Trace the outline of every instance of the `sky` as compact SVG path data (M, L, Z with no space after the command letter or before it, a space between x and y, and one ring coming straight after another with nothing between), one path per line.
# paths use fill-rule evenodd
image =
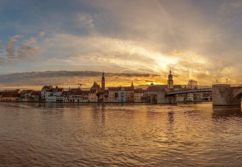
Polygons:
M236 0L107 0L20 0L0 0L0 88L21 87L39 87L45 84L68 86L83 83L88 87L95 81L100 82L101 72L105 71L108 86L129 85L133 80L135 85L146 85L152 82L156 84L166 84L168 72L172 70L175 84L187 84L189 79L197 80L200 85L211 85L217 81L221 83L242 84L242 78L242 32L242 0Z

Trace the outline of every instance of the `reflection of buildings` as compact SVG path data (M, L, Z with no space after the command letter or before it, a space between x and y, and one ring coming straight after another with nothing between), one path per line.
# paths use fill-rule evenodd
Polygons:
M171 133L173 131L174 121L174 112L170 111L169 113L168 111L168 123L169 121L168 131Z

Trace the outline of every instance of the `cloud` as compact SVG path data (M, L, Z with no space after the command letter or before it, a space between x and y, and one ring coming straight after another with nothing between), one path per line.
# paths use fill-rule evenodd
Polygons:
M7 52L7 57L12 58L16 57L15 56L15 53L14 44L18 39L19 38L25 37L22 35L16 35L14 36L8 40L6 48Z
M240 75L242 61L241 56L242 51L241 47L242 41L242 36L240 32L242 27L241 19L242 17L241 2L237 0L213 1L206 1L175 0L171 1L165 0L151 0L149 1L141 0L137 6L137 0L110 1L112 0L94 0L90 1L77 1L63 5L59 4L62 8L57 10L47 9L43 16L39 16L37 21L30 20L27 26L23 25L13 24L28 37L34 30L38 37L34 37L27 39L21 38L13 38L9 43L9 55L15 54L14 59L18 61L29 61L31 57L36 57L40 51L44 53L39 62L26 69L20 67L14 71L25 70L39 71L48 70L87 70L104 71L119 73L148 73L165 75L171 68L174 74L178 75L177 80L178 83L187 83L187 79L196 79L203 84L210 84L217 79L222 79L228 77L233 83L241 82ZM4 62L7 63L6 54L6 48L3 48L3 54ZM3 67L8 70L13 72L12 68ZM45 39L39 38L44 36Z
M238 1L236 2L234 2L230 3L230 6L235 9L241 9L242 7L242 2Z
M45 36L45 32L43 31L39 33L39 37L41 37Z
M39 47L35 45L38 41L38 39L33 37L19 41L19 39L25 37L22 35L15 35L9 39L3 51L0 48L0 54L3 53L5 54L1 56L1 61L0 65L3 66L9 64L7 65L17 64L19 60L25 60L29 61L30 60L34 60L39 54Z
M25 87L36 87L40 88L44 85L59 85L67 87L71 86L76 87L78 86L78 83L83 83L86 87L90 87L93 83L93 81L97 81L99 83L101 80L102 72L88 71L48 71L44 72L36 72L18 73L14 73L10 74L0 75L0 83L1 87L7 88L8 87L20 87L18 88ZM147 79L151 77L151 74L124 73L105 73L106 80L106 84L107 86L111 86L130 85L132 81L136 79L135 85L145 84ZM157 80L159 80L160 76L152 74L152 79Z

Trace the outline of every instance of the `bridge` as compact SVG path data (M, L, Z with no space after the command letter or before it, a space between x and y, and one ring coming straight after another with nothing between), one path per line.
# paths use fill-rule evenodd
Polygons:
M174 90L170 92L167 92L166 96L169 98L173 97L174 101L173 99L174 103L176 101L175 96L181 94L195 93L212 92L212 97L213 101L212 101L214 106L233 106L238 105L236 106L241 106L242 90L242 84L231 85L229 84L214 84L216 85L208 86L197 86L194 88L189 88L185 86L184 86L180 89Z
M170 92L167 93L167 95L175 95L180 94L195 93L210 92L212 92L212 86L196 86L195 88L191 88L183 87L182 89L174 90Z
M242 90L242 84L233 85L225 84L217 84L212 86L213 106L232 106L236 105L241 106Z

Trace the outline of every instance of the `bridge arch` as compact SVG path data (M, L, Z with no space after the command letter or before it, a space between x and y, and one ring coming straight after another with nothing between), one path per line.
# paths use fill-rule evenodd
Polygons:
M240 105L241 104L242 94L242 89L237 90L236 92L234 92L232 100L232 104L239 104Z

